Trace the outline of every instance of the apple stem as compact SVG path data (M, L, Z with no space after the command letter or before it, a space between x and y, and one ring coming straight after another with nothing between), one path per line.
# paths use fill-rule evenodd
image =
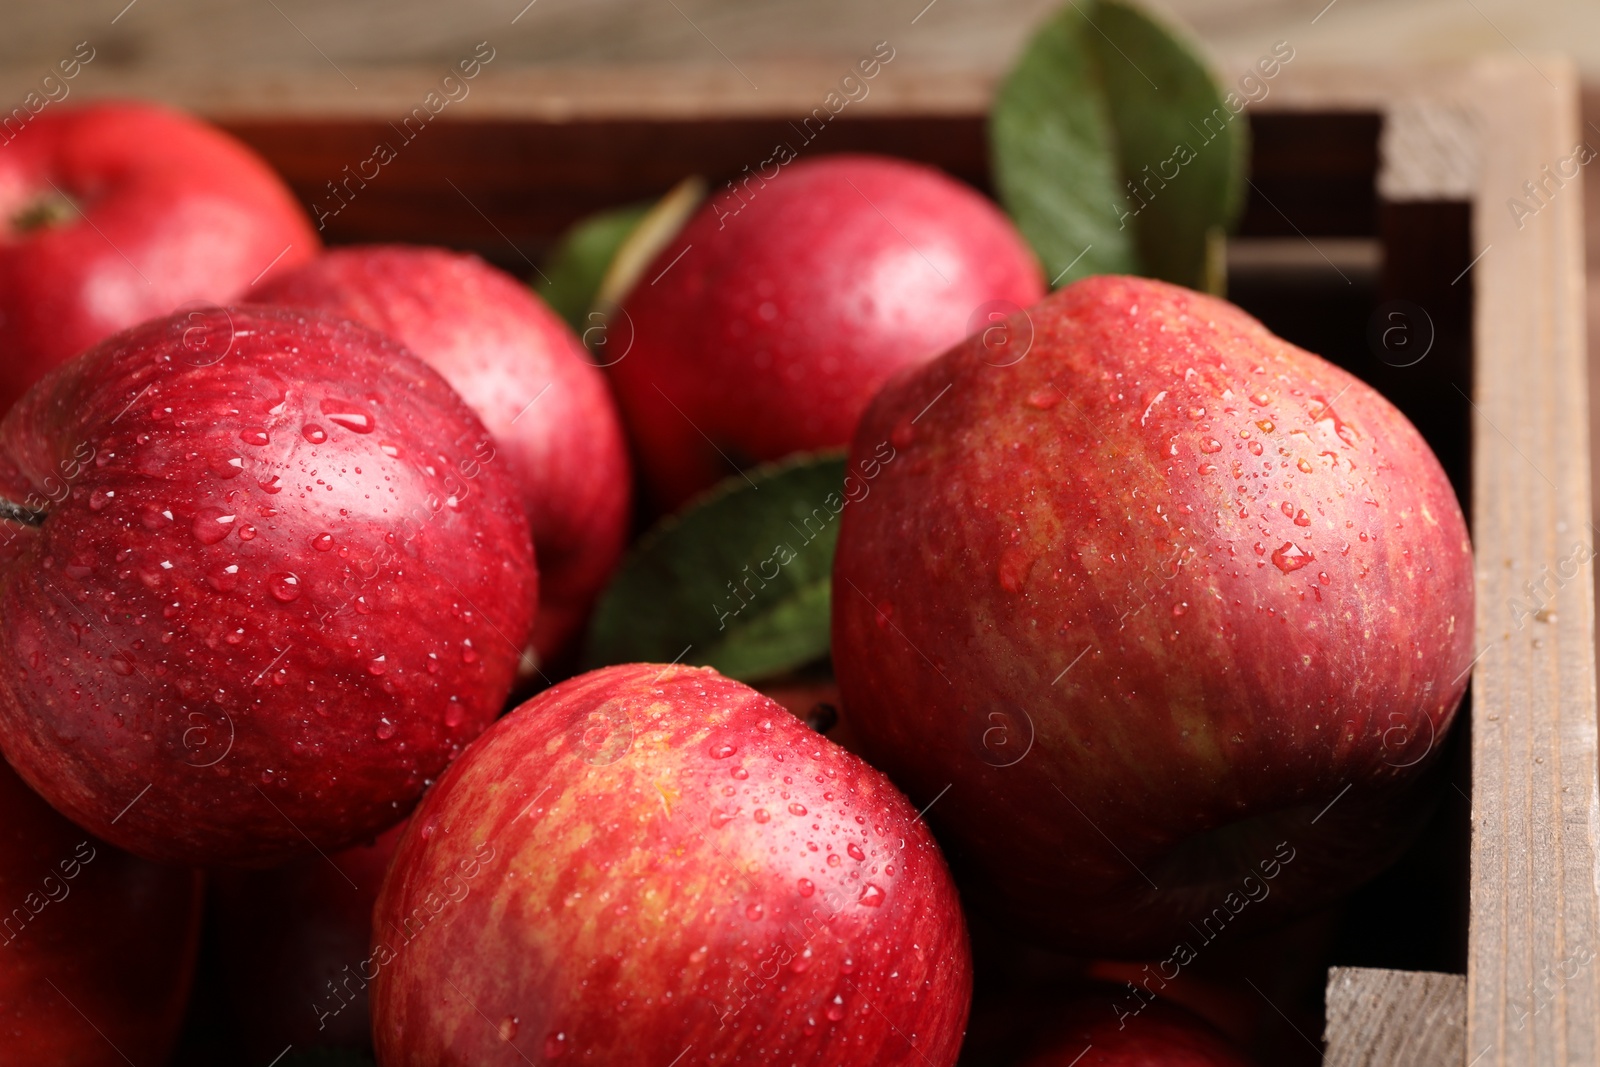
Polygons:
M38 510L4 499L0 497L0 520L14 522L20 522L24 524L37 527L42 525L46 517L46 512Z

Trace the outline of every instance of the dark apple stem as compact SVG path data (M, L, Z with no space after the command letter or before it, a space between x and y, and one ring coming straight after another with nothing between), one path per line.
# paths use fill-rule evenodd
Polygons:
M18 522L35 527L42 525L46 516L46 512L27 507L0 497L0 521Z

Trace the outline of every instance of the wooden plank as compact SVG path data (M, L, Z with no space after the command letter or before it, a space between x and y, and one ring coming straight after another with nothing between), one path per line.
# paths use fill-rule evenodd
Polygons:
M1466 976L1378 969L1331 967L1327 981L1324 1067L1463 1067L1465 1051Z
M1474 441L1474 529L1478 562L1478 643L1484 651L1474 672L1474 843L1469 961L1467 1056L1484 1065L1600 1062L1600 968L1595 965L1600 917L1596 886L1596 721L1593 593L1588 571L1572 561L1592 557L1582 249L1582 197L1577 183L1556 189L1532 217L1515 218L1508 205L1547 166L1556 167L1579 142L1575 78L1570 68L1545 61L1542 75L1513 60L1483 69L1480 102L1490 144L1473 219L1476 243L1487 250L1474 270L1477 348Z

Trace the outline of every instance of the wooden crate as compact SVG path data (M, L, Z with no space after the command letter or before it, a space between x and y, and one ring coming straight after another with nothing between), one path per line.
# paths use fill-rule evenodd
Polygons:
M1254 138L1250 202L1230 256L1234 297L1280 332L1344 363L1392 396L1431 439L1469 506L1477 560L1477 640L1471 695L1458 738L1460 808L1444 813L1403 874L1385 878L1355 908L1394 956L1435 970L1334 967L1327 978L1324 1062L1414 1067L1600 1063L1600 911L1592 568L1572 560L1592 550L1580 177L1558 178L1581 140L1576 79L1566 65L1511 56L1463 68L1354 70L1291 65L1249 112ZM591 210L658 195L687 172L724 180L766 159L777 142L798 143L793 120L812 113L842 70L762 69L757 95L729 71L703 70L691 80L649 71L506 71L469 112L432 123L325 220L330 241L413 240L471 248L535 280L537 263L564 226ZM952 79L889 71L869 99L843 112L802 154L866 149L928 161L986 188L983 115L994 86L988 78ZM415 101L382 88L359 115L322 112L315 92L289 91L273 106L223 106L215 116L271 159L307 203L332 208L332 194ZM1400 300L1427 311L1434 347L1414 368L1377 361L1367 331ZM1529 613L1529 582L1543 589ZM1386 903L1415 914L1385 917ZM1536 200L1523 182L1546 184Z

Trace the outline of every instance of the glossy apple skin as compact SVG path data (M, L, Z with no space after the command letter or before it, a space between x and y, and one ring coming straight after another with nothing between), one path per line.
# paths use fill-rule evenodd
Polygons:
M231 136L190 116L148 103L110 102L78 107L50 107L36 116L0 154L0 332L0 413L48 370L117 331L190 302L218 303L234 298L264 272L286 270L313 257L321 243L303 209L264 160ZM80 209L58 223L18 232L13 220L42 197L56 197L59 189Z
M632 344L610 369L648 488L669 509L733 472L728 460L745 463L847 444L864 406L888 377L902 367L927 361L988 322L987 312L1030 306L1046 292L1037 260L1001 212L975 191L927 166L882 157L839 155L792 163L764 185L717 193L648 267L611 325L607 344Z
M211 899L224 977L234 1017L250 1053L268 1061L291 1042L296 1048L370 1049L371 1023L367 993L373 907L404 824L388 829L375 840L328 856L305 856L267 871L217 871L211 878Z
M520 487L540 566L541 597L533 641L541 662L561 659L583 628L594 601L614 569L628 538L632 476L622 424L607 383L568 326L524 285L474 256L433 248L387 245L332 249L311 263L276 275L251 291L249 301L306 307L358 321L389 335L425 360L457 390L489 428Z
M1425 774L1466 687L1473 626L1472 556L1463 518L1444 473L1421 437L1387 401L1350 375L1277 338L1230 304L1156 281L1098 276L1062 289L987 343L975 338L885 388L864 417L852 450L859 466L888 440L896 453L842 518L832 596L834 662L843 701L866 754L920 803L955 783L931 816L967 889L1031 935L1072 951L1165 956L1182 940L1201 944L1222 927L1259 925L1313 908L1382 869L1426 818L1435 783Z
M1062 1008L1052 1036L1037 1053L1024 1060L1023 1067L1252 1067L1253 1062L1205 1022L1183 1010L1164 1002L1139 1002L1107 996L1082 999Z
M426 785L501 709L531 624L537 581L529 535L514 487L481 423L435 372L388 339L353 323L271 308L231 308L156 320L115 336L43 380L0 423L0 497L44 503L43 525L0 523L0 744L18 772L56 808L101 837L148 858L205 865L264 865L317 849L329 852L370 837L402 818Z
M971 967L959 903L937 847L916 812L881 774L809 730L774 701L709 669L630 664L584 674L544 692L495 725L429 792L403 837L374 915L381 966L372 988L375 1045L384 1067L546 1063L670 1063L692 1044L694 1062L704 1064L950 1066L956 1057L970 1001Z
M96 840L55 812L4 765L0 765L0 962L0 1056L6 1063L49 1064L53 1067L123 1067L130 1060L139 1064L165 1062L177 1040L192 977L198 941L203 885L197 871L151 864Z

